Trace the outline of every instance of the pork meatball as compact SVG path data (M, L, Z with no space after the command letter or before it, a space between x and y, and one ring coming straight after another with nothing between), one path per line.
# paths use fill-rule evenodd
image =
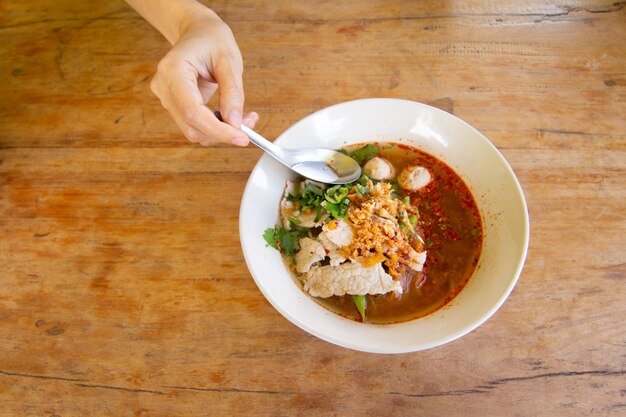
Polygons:
M378 157L374 157L365 164L363 168L365 174L370 178L378 181L383 180L388 180L392 179L395 175L395 170L391 163L385 159Z
M404 169L400 174L398 178L398 182L402 188L408 191L416 191L424 187L429 184L432 178L430 172L426 168L419 166L412 166Z

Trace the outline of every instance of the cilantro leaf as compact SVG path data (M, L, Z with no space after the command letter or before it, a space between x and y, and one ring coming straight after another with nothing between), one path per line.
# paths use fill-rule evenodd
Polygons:
M264 239L267 243L267 245L279 250L279 244L280 240L277 235L276 230L273 228L269 228L264 231L263 236Z
M295 231L289 231L284 233L280 242L283 254L289 256L293 256L300 248L299 242L300 238L304 236L305 232Z
M288 230L279 226L266 229L263 235L264 240L266 241L268 245L278 250L284 256L293 256L300 249L299 240L306 235L306 231L298 230Z

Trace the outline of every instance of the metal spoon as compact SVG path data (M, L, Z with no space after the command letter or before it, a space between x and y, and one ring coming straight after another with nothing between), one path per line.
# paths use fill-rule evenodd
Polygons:
M349 156L335 150L320 148L286 149L278 146L269 141L256 132L242 124L241 129L248 137L250 141L278 161L292 170L305 177L315 181L330 184L345 184L355 181L361 177L361 168L357 162ZM217 112L215 114L220 121L222 121L221 115Z

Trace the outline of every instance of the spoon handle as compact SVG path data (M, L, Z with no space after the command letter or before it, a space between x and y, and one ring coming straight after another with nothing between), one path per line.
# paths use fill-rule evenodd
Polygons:
M290 167L287 157L281 148L275 145L264 137L253 130L242 124L240 128L242 132L246 134L251 142L267 153L275 159L282 163L288 167ZM215 111L214 113L217 118L222 122L224 121L219 111Z

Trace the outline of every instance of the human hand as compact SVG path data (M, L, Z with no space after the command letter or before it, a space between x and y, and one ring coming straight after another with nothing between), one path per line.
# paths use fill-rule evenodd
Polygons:
M231 30L216 14L206 8L207 12L200 17L196 14L181 26L181 34L171 49L159 63L157 72L151 83L151 89L165 107L188 140L205 146L217 143L230 143L241 146L248 145L248 138L240 129L241 122L252 129L258 120L258 114L253 112L243 113L244 97L242 77L243 67L242 57ZM205 105L217 90L219 85L219 109L226 123L219 121Z

